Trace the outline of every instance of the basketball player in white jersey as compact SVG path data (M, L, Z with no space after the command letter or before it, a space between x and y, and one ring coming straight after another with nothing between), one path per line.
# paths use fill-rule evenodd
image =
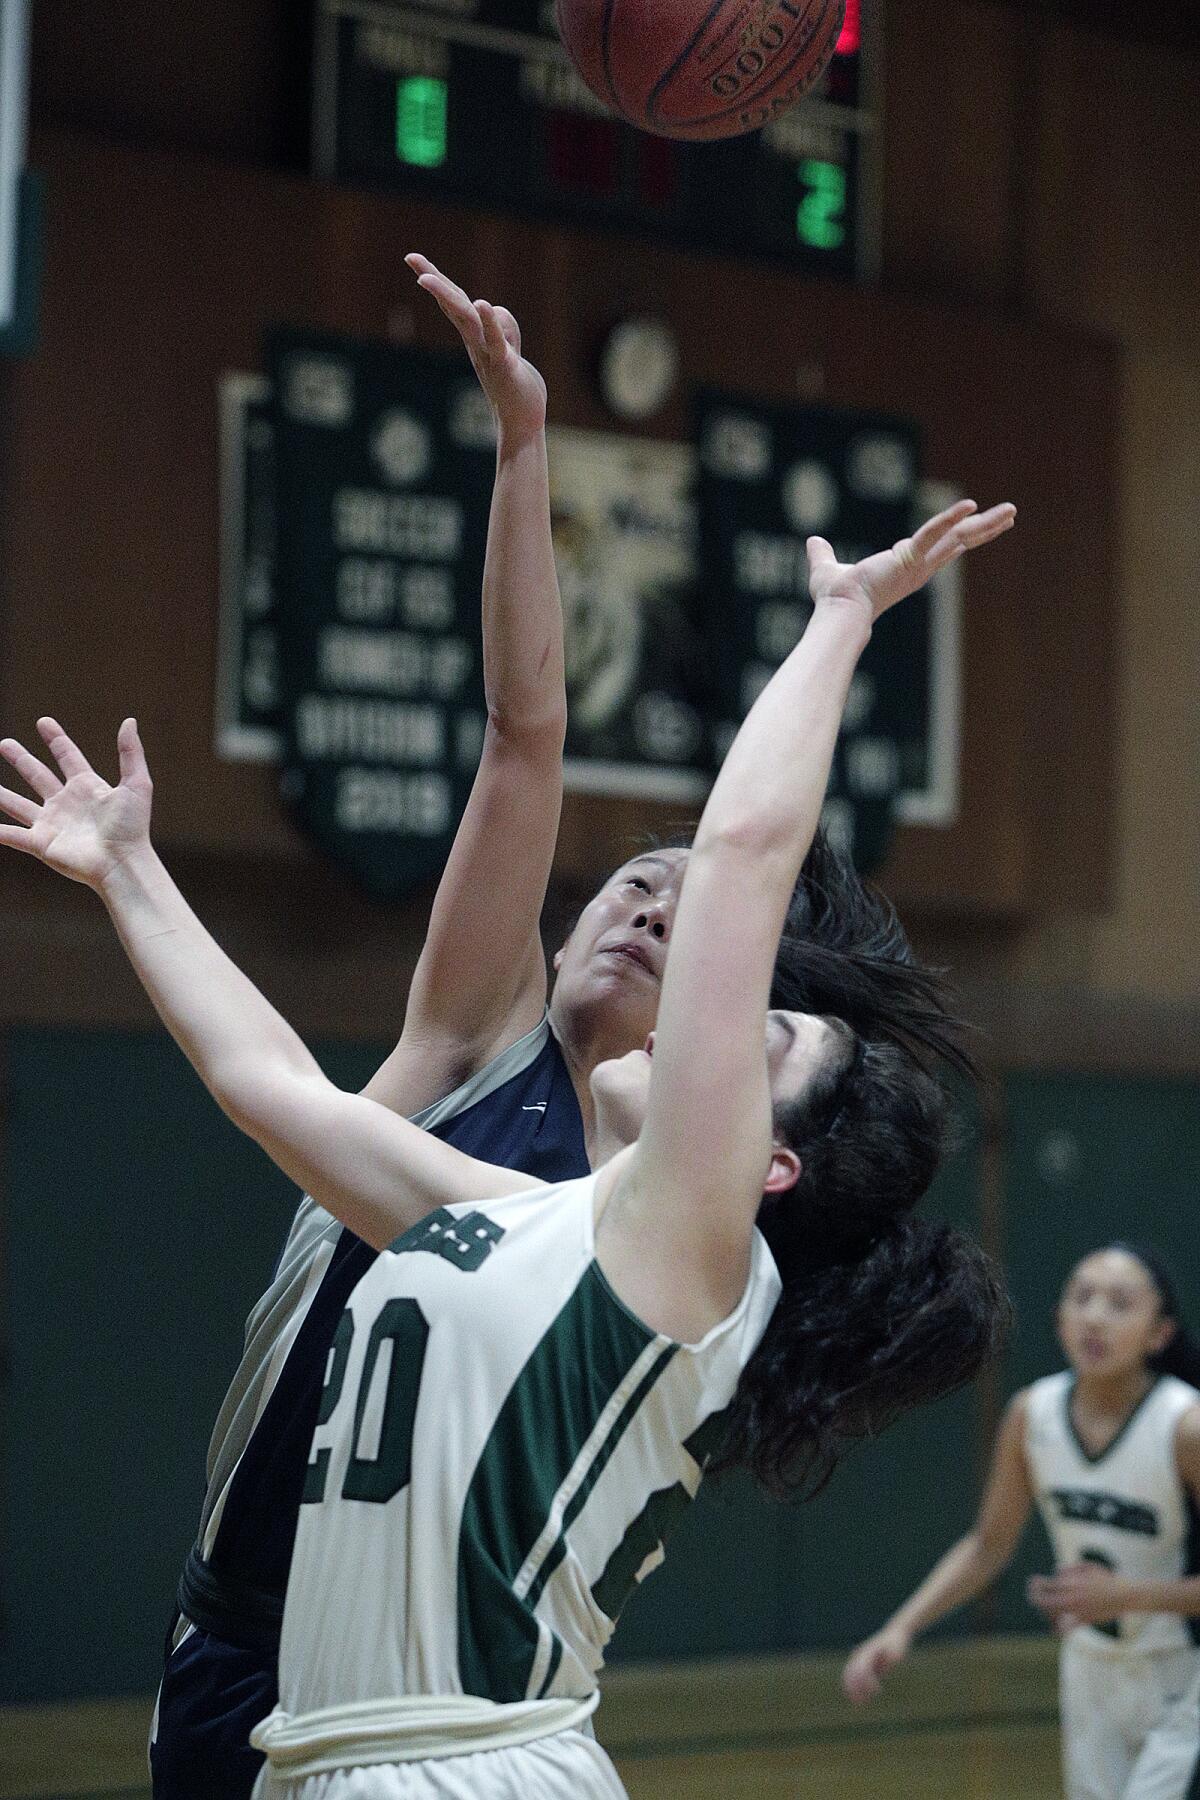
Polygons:
M1087 1255L1069 1276L1060 1304L1057 1327L1070 1368L1036 1382L1013 1398L1000 1431L978 1521L875 1637L860 1646L845 1665L844 1685L852 1700L868 1701L920 1632L983 1590L1009 1562L1033 1505L1038 1506L1051 1540L1058 1573L1030 1581L1029 1595L1062 1633L1059 1695L1067 1800L1187 1800L1200 1791L1200 1395L1200 1349L1182 1328L1170 1276L1154 1252L1119 1242Z
M965 501L890 551L843 568L823 539L809 540L814 611L802 640L757 700L717 779L688 861L653 1046L599 1064L592 1077L591 1175L531 1192L528 1178L466 1156L368 1099L333 1089L291 1029L219 950L184 901L149 844L151 781L133 720L119 732L120 784L109 787L52 719L38 723L62 779L9 738L0 749L41 802L0 789L1 841L96 889L160 1015L224 1109L318 1200L383 1252L356 1288L333 1337L289 1580L280 1669L281 1704L255 1734L270 1760L255 1791L314 1799L471 1794L528 1800L620 1794L619 1780L587 1730L605 1645L627 1593L649 1570L714 1451L779 1488L820 1482L847 1441L969 1377L994 1344L1004 1298L982 1253L948 1228L911 1219L940 1155L942 1108L937 1084L897 1047L867 1043L837 1019L767 1010L779 936L820 809L849 682L875 620L948 560L1009 527L1013 508L980 515Z

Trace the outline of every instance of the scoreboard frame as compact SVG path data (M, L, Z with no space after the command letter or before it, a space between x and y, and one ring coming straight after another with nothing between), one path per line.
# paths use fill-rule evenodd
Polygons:
M868 0L861 12L856 94L851 104L816 94L805 97L751 138L765 138L768 148L746 151L746 138L706 143L650 138L613 114L584 87L561 44L541 27L517 28L468 17L488 0L458 0L443 6L436 0L317 0L314 16L313 91L311 157L314 176L327 181L530 217L610 234L658 238L685 250L770 261L811 277L870 283L880 276L882 232L882 67L884 0ZM529 174L529 194L498 194L472 184L470 168L439 170L433 180L418 167L379 159L369 170L351 153L347 167L342 89L346 65L341 29L349 22L445 47L446 61L455 45L478 52L502 52L519 61L532 53L571 90L569 104L542 103L550 113L570 113L578 104L580 118L616 126L618 155L628 164L630 144L641 138L670 145L683 192L655 217L622 194L597 203L592 196ZM799 126L814 135L834 134L847 140L842 166L848 173L846 237L833 254L797 233L794 241L760 223L748 225L737 242L722 236L720 216L711 217L699 198L712 190L712 170L698 159L740 155L746 166L729 169L750 187L757 166L771 182L791 159L821 158L821 150L791 151L785 137ZM515 104L534 110L539 102L526 92Z

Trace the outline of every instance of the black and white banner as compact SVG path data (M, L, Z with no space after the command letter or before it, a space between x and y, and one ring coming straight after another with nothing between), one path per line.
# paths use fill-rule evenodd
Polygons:
M480 592L494 461L492 422L486 401L462 359L398 351L381 345L280 333L271 344L270 374L275 400L280 707L285 794L302 828L369 891L387 898L441 870L478 764L485 723L480 632Z

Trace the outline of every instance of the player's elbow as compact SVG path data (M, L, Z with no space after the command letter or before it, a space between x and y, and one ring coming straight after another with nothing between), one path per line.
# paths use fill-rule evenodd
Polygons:
M1010 1534L985 1527L977 1527L963 1542L969 1549L972 1565L977 1575L980 1586L986 1586L1002 1572L1011 1558L1015 1545Z
M498 697L489 704L487 730L488 745L497 753L519 755L524 761L542 761L551 764L561 763L567 728L567 710L565 690L559 688L545 695L525 696L520 702Z
M234 1055L225 1058L210 1071L208 1085L217 1103L239 1129L260 1144L275 1143L287 1136L287 1120L303 1102L299 1089L313 1077L297 1070L285 1061ZM317 1071L316 1079L324 1084L326 1078Z
M702 821L689 855L689 870L706 865L716 870L727 867L744 872L750 870L769 880L776 867L791 883L796 859L795 820L770 810L748 807L735 816Z

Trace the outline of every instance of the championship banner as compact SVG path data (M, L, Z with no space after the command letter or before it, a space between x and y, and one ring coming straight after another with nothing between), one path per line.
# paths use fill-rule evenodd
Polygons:
M700 554L706 604L706 634L716 687L714 721L718 760L762 687L798 641L811 613L805 539L815 533L829 539L840 561L854 562L912 533L917 499L918 438L914 426L897 418L815 408L776 408L706 390L696 397ZM896 801L904 790L922 791L930 776L928 730L931 697L930 610L927 596L915 596L880 621L854 678L828 790L824 822L865 871L876 867L886 852Z
M279 661L285 797L302 829L371 894L394 898L441 871L478 765L485 724L480 626L482 574L494 463L494 434L487 401L461 359L290 331L274 336L268 357L275 404Z
M702 801L711 780L704 651L698 613L694 487L695 457L691 447L554 427L548 433L553 535L564 614L568 718L564 776L567 790L691 803Z

